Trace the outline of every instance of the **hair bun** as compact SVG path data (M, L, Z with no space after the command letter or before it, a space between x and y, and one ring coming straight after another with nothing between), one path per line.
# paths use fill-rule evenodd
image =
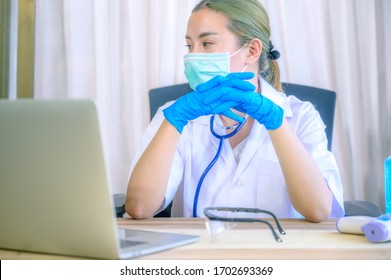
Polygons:
M274 49L274 44L273 46L272 41L270 41L269 46L269 50L267 55L269 59L273 60L277 60L280 56L280 52L276 50L272 50Z

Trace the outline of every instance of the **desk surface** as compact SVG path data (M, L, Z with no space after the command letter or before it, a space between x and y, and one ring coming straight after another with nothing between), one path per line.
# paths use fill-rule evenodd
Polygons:
M166 259L266 259L272 260L277 259L361 259L365 260L374 259L391 259L391 242L383 243L371 243L362 235L341 234L336 229L336 220L330 220L320 223L312 223L298 219L282 219L281 224L287 235L282 235L283 243L276 242L267 226L263 224L251 223L242 223L227 231L215 240L211 238L206 230L205 219L167 218L157 218L144 220L118 219L119 228L124 228L192 234L202 236L198 242L138 258L140 259L161 260ZM0 259L71 259L68 257L56 256L4 250L0 250Z

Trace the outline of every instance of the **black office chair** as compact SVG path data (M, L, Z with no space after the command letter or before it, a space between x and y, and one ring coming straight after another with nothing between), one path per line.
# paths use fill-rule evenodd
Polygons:
M325 130L328 141L328 150L331 151L334 119L336 100L336 92L314 87L288 83L283 83L283 90L288 95L293 95L303 101L308 101L312 103L319 113L326 126ZM149 91L150 109L150 114L151 120L156 113L159 107L170 101L175 100L192 90L187 83L152 89ZM345 212L345 216L351 216L360 215L376 217L382 215L382 212L379 207L372 203L365 201L353 201L344 201ZM171 203L165 210L156 215L156 217L170 217Z

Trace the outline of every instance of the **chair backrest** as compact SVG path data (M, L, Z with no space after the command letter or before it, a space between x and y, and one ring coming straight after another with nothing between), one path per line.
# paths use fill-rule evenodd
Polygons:
M308 101L312 103L319 113L326 126L326 135L328 139L328 150L331 150L332 144L333 129L336 98L336 92L319 88L289 83L283 83L284 92L288 95L293 95L303 101ZM175 100L192 90L188 84L179 84L170 86L152 89L149 91L150 109L150 115L151 119L155 114L159 107L172 100Z
M323 89L309 86L287 83L283 83L283 88L284 92L288 95L294 95L299 99L303 101L307 101L311 102L319 113L322 119L326 126L325 132L328 140L328 150L331 151L332 145L333 132L334 120L336 101L336 93L333 91Z
M149 92L150 112L150 118L152 119L159 107L170 101L175 100L189 92L193 91L192 90L189 85L190 84L184 83L186 84L178 84L170 86L163 87L151 89Z

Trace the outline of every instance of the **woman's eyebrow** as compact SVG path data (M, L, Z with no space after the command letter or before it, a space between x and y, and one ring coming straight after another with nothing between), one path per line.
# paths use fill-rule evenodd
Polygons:
M198 37L199 38L201 38L214 35L218 35L218 33L214 32L205 32L201 33ZM187 35L184 37L187 39L191 39L189 40L193 39L189 36Z

